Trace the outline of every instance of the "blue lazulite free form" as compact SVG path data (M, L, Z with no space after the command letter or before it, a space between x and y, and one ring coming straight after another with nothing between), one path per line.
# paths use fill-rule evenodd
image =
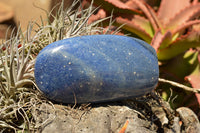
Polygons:
M135 38L115 35L92 35L88 36L83 36L70 38L58 41L48 45L38 54L35 65L35 77L36 83L40 90L50 99L58 102L67 103L78 103L97 102L101 102L119 100L134 97L141 96L155 88L158 82L159 72L157 56L155 50L148 44L141 40Z

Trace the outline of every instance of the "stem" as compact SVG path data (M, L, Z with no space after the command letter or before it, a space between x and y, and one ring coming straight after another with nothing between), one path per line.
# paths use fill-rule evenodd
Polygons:
M196 93L200 93L200 89L194 88L189 87L179 83L172 81L160 78L159 77L159 82L168 83L176 87L178 87L184 89L184 90Z

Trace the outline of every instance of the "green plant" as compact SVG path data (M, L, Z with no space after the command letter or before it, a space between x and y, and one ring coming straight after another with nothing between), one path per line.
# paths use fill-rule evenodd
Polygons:
M122 29L124 30L124 33L131 33L130 35L139 37L147 42L155 48L160 64L161 77L163 76L171 79L177 81L188 84L184 79L184 78L191 83L192 87L200 88L199 82L200 80L200 66L199 68L200 60L199 56L200 38L200 32L199 28L200 22L199 18L200 14L200 2L197 0L161 0L160 5L158 1L155 6L152 7L147 3L143 0L129 0L125 1L107 0L95 0L94 3L95 6L100 6L100 10L90 18L91 22L96 20L101 19L107 16L112 15L115 21L114 25L117 26L123 25ZM200 105L200 98L199 94L196 94L197 100ZM183 95L179 92L173 95L182 95L182 99L187 91ZM167 92L167 98L171 95ZM108 25L106 21L103 24ZM182 105L177 102L181 107ZM84 0L87 1L91 0Z
M34 67L35 59L40 50L49 44L55 41L75 36L85 35L100 34L104 33L104 29L97 26L104 20L102 20L89 24L87 23L89 18L95 11L91 5L88 9L82 10L81 6L78 7L78 9L74 10L75 5L80 4L76 0L71 7L64 11L63 4L62 2L58 10L57 14L53 17L54 19L52 23L49 20L51 13L47 13L48 21L46 26L41 18L41 25L35 22L30 22L27 30L24 34L19 28L16 35L14 35L8 40L0 45L0 131L10 132L25 131L35 131L43 125L36 125L35 120L31 112L36 109L40 110L39 105L45 102L51 104L49 101L45 100L34 81ZM33 26L39 26L34 33ZM110 33L108 28L105 33Z
M200 46L198 36L199 32L192 28L186 33L187 28L200 23L200 20L196 19L199 15L200 9L200 3L195 0L191 3L190 0L162 0L159 8L157 12L150 6L142 0L129 0L125 3L119 1L111 0L95 0L94 3L100 6L101 10L95 15L97 16L94 20L105 17L113 14L113 18L116 20L115 25L125 25L121 28L131 32L135 34L144 40L149 43L156 49L158 56L158 60L167 60L172 58L185 51L189 48L198 47ZM132 5L134 5L142 10L139 10Z

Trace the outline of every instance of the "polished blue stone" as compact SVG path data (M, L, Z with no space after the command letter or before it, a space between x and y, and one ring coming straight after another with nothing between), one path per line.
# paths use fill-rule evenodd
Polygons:
M119 100L134 97L141 96L153 90L157 84L159 75L159 72L157 56L155 50L148 44L141 40L135 38L115 35L91 35L89 36L83 36L70 38L58 41L48 45L38 54L35 65L35 77L36 83L40 90L50 99L58 102L67 103L78 103L97 102L101 102Z

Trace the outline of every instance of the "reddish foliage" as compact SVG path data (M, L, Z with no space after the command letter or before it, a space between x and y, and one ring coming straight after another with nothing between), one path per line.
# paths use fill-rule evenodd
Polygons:
M197 0L161 0L158 10L156 10L143 0L127 0L123 3L122 0L95 0L93 4L100 8L97 14L91 16L89 23L93 22L100 19L112 16L116 26L123 25L122 29L123 29L137 35L148 43L150 43L154 47L157 52L158 57L159 61L169 60L186 51L191 48L196 48L200 47L200 12L200 2ZM190 82L192 86L196 88L200 88L200 71L193 70L192 74L186 77L186 79ZM200 95L196 94L199 104L200 106ZM195 26L199 24L199 28L195 28ZM198 57L200 63L200 53ZM92 0L85 0L90 2ZM181 76L182 80L185 78Z
M191 84L193 88L198 88L199 90L200 86L200 73L199 73L195 75L194 74L186 77L185 79L189 81ZM200 94L196 94L198 93L195 94L199 104L200 106Z
M93 15L95 14L91 15L91 16L88 21L89 24L95 21L102 19L106 17L106 11L105 13L104 9L100 9L97 14Z

